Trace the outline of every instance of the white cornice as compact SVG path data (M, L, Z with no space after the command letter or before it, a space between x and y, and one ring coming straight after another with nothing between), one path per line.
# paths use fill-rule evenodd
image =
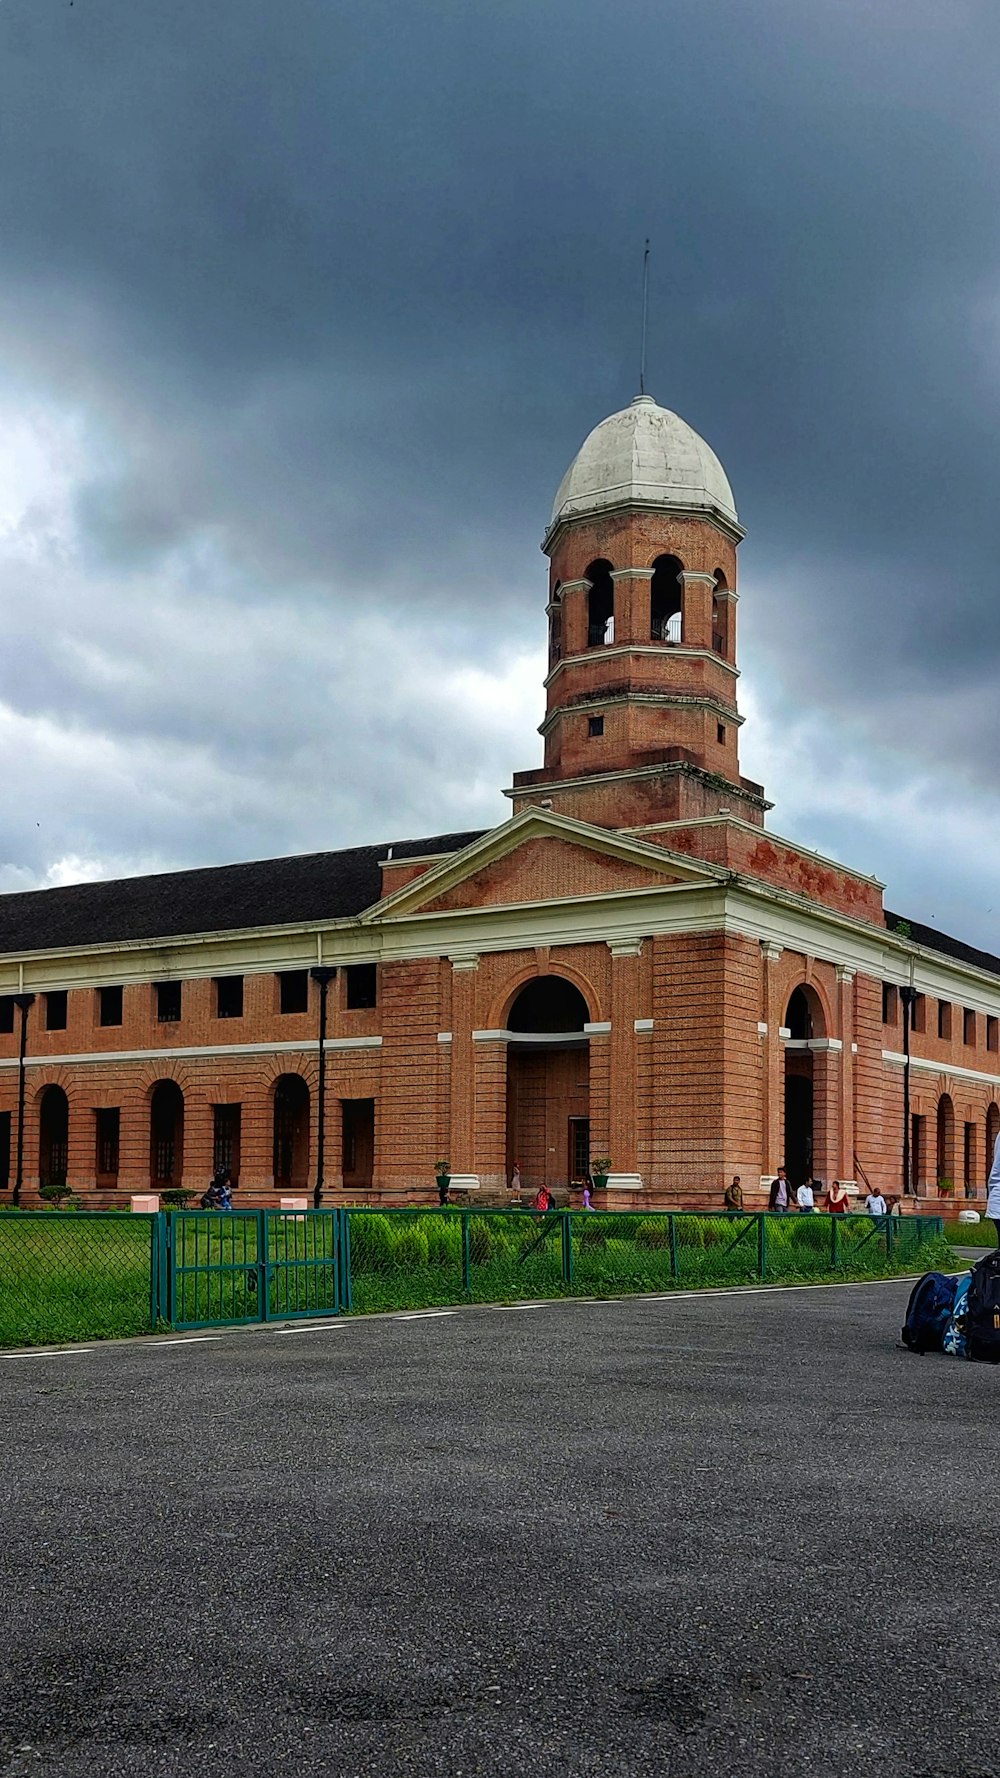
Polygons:
M910 1061L911 1068L925 1072L983 1083L1000 1088L1000 1074L992 1074L958 1065L945 1061L937 1061L911 1054ZM901 1053L883 1049L882 1058L884 1062L902 1068L905 1064L905 1056Z
M296 1053L317 1054L319 1047L318 1039L307 1040L218 1045L209 1045L62 1054L27 1054L25 1061L28 1067L54 1067L67 1065L120 1063ZM327 1054L381 1049L383 1042L381 1035L343 1038L327 1038L324 1046ZM18 1057L0 1057L0 1068L18 1068Z
M692 648L685 645L650 641L649 643L616 643L600 646L562 657L543 682L546 691L567 666L598 660L603 661L627 655L635 655L660 659L698 659L713 662L735 679L740 676L739 669L712 649Z
M703 695L622 691L607 696L597 692L577 699L572 703L552 708L538 728L538 734L546 735L560 719L584 714L595 709L605 710L616 705L644 705L662 708L693 708L707 709L730 726L742 727L744 719L735 706L729 705L709 692Z

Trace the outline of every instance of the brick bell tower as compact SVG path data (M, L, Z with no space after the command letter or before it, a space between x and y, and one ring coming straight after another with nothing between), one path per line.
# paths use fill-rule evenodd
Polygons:
M761 826L768 805L761 788L739 773L736 645L737 547L743 535L725 471L708 444L678 416L642 394L592 430L562 481L542 548L550 559L549 640L543 767L515 774L510 796L516 812L535 804L598 825L629 829L726 813Z

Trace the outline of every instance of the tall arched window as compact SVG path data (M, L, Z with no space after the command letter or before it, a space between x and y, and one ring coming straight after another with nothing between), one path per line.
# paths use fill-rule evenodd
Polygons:
M279 1077L275 1084L273 1102L273 1164L274 1184L277 1189L302 1189L308 1183L309 1167L310 1094L307 1082L299 1074L289 1073Z
M64 1186L67 1182L68 1154L68 1127L69 1107L66 1092L58 1085L49 1085L42 1093L40 1105L40 1143L39 1182L41 1187Z
M989 1105L986 1115L985 1136L986 1140L985 1161L985 1172L987 1177L992 1167L995 1147L1000 1130L1000 1107L994 1102Z
M184 1100L182 1091L175 1081L164 1080L155 1083L150 1100L150 1184L156 1190L180 1186L182 1177L183 1159Z
M673 555L662 555L654 562L650 590L650 627L651 639L676 644L682 641L682 591L679 577L683 570L680 560Z
M952 1100L948 1094L942 1094L938 1102L937 1117L936 1176L938 1184L945 1180L954 1185L953 1155L954 1151L954 1110Z
M588 599L588 647L602 646L614 640L614 587L611 564L603 558L591 563L586 572L585 578L589 582Z

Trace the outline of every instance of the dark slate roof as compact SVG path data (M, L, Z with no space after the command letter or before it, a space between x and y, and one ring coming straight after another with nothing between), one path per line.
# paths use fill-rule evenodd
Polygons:
M901 925L905 928L903 936L908 935L915 943L993 974L1000 975L1000 957L967 944L919 921L911 920L886 910L886 922L889 930L898 932Z
M394 860L458 852L489 830L477 830L326 852L0 895L0 953L76 947L277 925L319 922L357 915L377 901L381 893L380 863L391 850Z

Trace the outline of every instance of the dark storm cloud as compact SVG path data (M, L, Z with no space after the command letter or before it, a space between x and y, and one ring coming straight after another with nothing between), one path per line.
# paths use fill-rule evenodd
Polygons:
M0 336L12 403L25 391L81 421L58 524L40 501L5 580L0 696L14 709L149 746L206 748L221 778L240 773L251 814L223 829L169 824L168 853L334 842L381 805L421 817L432 802L426 775L443 771L440 798L468 793L427 736L399 792L394 748L407 752L407 661L430 680L466 660L494 667L540 642L544 577L537 549L554 487L586 430L635 391L640 243L654 237L649 383L720 450L747 526L742 620L752 662L813 711L950 762L971 781L1000 741L991 686L1000 645L992 545L1000 332L997 85L1000 19L990 3L745 0L519 0L499 6L407 0L2 0L0 7ZM366 720L369 746L352 760L357 803L269 819L264 811L311 744L303 725ZM366 683L340 645L362 618L406 633L427 651L401 649L396 682ZM91 817L91 846L136 857L149 846L119 795ZM258 613L257 656L231 643L237 610ZM302 666L320 653L319 696L298 696ZM534 757L529 723L519 751L495 776ZM173 669L170 638L183 627L182 668Z

